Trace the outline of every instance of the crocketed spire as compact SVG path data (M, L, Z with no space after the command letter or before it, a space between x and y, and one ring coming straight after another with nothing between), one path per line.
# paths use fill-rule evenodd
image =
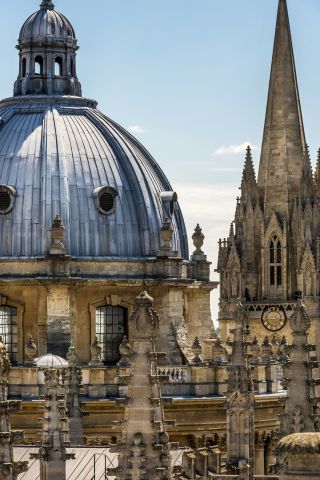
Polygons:
M251 201L256 199L256 190L257 186L255 170L253 164L252 153L250 145L247 146L246 153L245 162L242 176L241 189L241 199L245 201L251 200Z
M286 0L279 0L278 13L271 72L268 99L258 180L259 193L264 199L266 212L271 212L274 207L279 213L288 217L288 200L299 195L301 173L305 166L306 158L304 154L306 142L301 109L290 27L287 4Z

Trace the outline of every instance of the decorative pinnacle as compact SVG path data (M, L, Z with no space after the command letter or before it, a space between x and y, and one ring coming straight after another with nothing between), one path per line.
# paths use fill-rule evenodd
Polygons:
M54 3L53 5L52 0L43 0L41 4L40 5L41 8L43 9L54 10Z

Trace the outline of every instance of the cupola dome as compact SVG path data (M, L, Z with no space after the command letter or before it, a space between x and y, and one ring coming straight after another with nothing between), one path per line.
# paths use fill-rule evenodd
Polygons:
M39 10L31 15L22 26L19 37L17 48L20 53L19 75L14 88L14 96L33 94L66 95L81 96L81 86L77 79L76 72L76 53L78 49L76 37L73 27L64 15L54 10L54 5L51 0L44 0L41 4Z
M20 45L24 41L42 39L46 36L48 40L56 38L72 39L76 40L74 29L66 17L60 13L54 10L54 4L49 0L47 1L43 1L38 11L34 13L26 20L21 29L19 37L19 41Z

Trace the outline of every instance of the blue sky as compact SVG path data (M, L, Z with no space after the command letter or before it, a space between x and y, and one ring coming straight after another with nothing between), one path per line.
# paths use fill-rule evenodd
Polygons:
M254 152L256 166L259 158L278 0L157 0L55 0L56 8L67 16L75 28L80 46L78 57L78 77L82 83L84 95L98 100L100 110L134 132L138 138L150 151L164 170L178 193L190 234L198 220L207 236L205 246L210 260L216 263L216 243L219 237L226 235L234 213L235 200L240 182L244 155L238 146L249 142L257 148ZM319 85L320 63L320 0L288 0L306 134L314 162L320 143L319 119L320 113L320 90ZM13 83L17 75L18 57L15 47L20 27L27 16L37 9L39 2L31 0L0 0L1 11L0 24L1 73L0 78L0 98L11 96ZM213 310L216 317L216 298L213 298Z

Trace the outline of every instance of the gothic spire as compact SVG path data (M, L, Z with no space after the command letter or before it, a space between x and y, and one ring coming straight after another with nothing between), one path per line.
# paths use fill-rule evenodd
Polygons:
M287 4L286 0L279 0L278 13L271 70L268 98L261 155L258 180L258 186L264 199L266 211L270 213L273 207L284 216L288 216L288 200L298 195L301 177L301 172L305 166L306 159L304 152L306 143L301 109L290 27Z
M241 198L246 201L250 199L251 200L256 200L256 186L257 188L256 177L252 157L251 147L249 145L246 150L246 154L244 167L242 176L241 189Z

